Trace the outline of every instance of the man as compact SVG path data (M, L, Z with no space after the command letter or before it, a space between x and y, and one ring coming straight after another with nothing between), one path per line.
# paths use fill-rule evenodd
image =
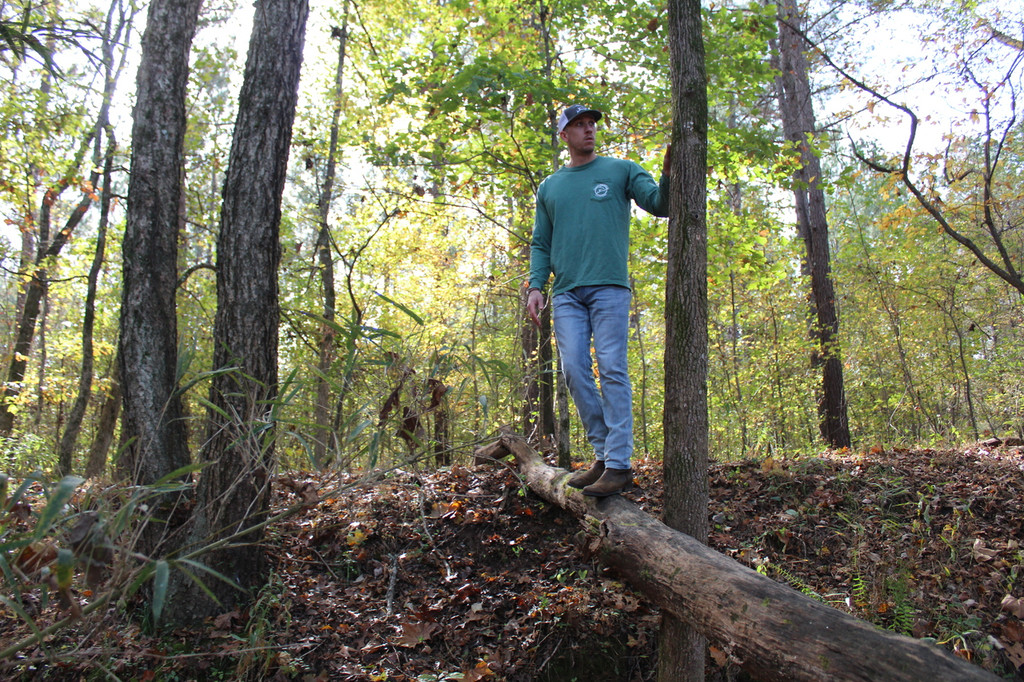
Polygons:
M606 497L628 490L632 483L631 459L633 448L632 391L628 372L627 347L631 295L627 270L631 201L656 216L667 216L670 148L666 150L660 185L635 162L596 155L596 123L602 119L602 112L580 105L566 107L558 121L558 134L568 147L570 163L543 180L537 192L527 310L534 323L539 325L538 312L546 306L544 291L551 273L555 274L551 290L555 332L565 378L596 458L592 466L571 476L567 484L592 497ZM591 342L594 346L600 379L599 391L592 372Z

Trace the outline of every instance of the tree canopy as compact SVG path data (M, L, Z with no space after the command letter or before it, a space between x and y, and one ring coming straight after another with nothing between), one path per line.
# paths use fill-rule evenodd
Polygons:
M603 109L602 152L637 160L653 169L669 136L670 102L664 8L646 3L581 4L564 0L548 3L362 4L313 10L281 219L281 373L297 382L280 414L297 437L280 451L289 465L379 461L407 452L398 427L404 411L429 413L428 378L448 386L453 444L471 442L516 417L523 370L514 352L534 189L559 155L551 123L562 104L581 100ZM832 285L845 322L840 336L851 432L855 443L958 438L1019 431L1017 361L1018 186L1020 45L1012 39L1019 18L981 2L955 14L927 3L807 5L803 29L818 120L814 146L831 215ZM800 321L806 288L786 196L796 159L772 104L775 9L761 4L732 3L703 9L709 107L708 185L709 415L712 457L814 451L815 376ZM41 5L25 4L3 18L25 38L8 50L3 149L4 187L8 360L25 366L6 386L12 427L37 459L62 433L61 419L78 383L81 287L97 234L98 217L66 189L94 187L84 143L103 98L98 43L84 32L72 44L55 36L99 24L102 7L54 17ZM236 36L247 15L228 4L204 8L191 54L176 294L178 373L186 415L198 416L213 356L214 268L220 197L241 74ZM636 408L644 452L660 455L662 308L667 240L657 222L637 215L632 229L636 340L632 361L641 381ZM102 395L112 387L117 306L104 306L97 317L98 371L78 455L95 433ZM17 350L13 345L33 260L46 265L38 318ZM124 95L115 95L112 194L127 186ZM119 298L121 263L108 256L97 284L99 300ZM315 452L306 429L323 388L320 423L329 424L331 451ZM880 52L870 38L894 23L915 28ZM325 328L335 341L329 366L317 360ZM74 236L49 227L74 217L83 215ZM120 42L128 58L137 47L138 26ZM337 79L338 35L345 30L343 76ZM333 320L323 318L330 282L334 282ZM327 204L323 192L329 161L336 167ZM114 198L109 220L124 221L123 204ZM400 409L386 409L385 398L399 388ZM35 41L51 56L27 61ZM62 77L53 81L49 64L61 65ZM190 428L193 452L203 429Z

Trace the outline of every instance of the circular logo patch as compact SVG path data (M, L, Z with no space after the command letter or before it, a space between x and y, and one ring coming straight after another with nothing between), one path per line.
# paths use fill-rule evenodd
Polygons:
M593 189L595 198L602 199L608 195L609 189L608 185L604 183L596 183Z

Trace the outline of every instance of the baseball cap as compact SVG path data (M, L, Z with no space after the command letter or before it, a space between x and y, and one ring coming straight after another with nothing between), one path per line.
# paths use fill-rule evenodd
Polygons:
M602 113L598 111L579 104L575 104L568 107L563 111L559 118L557 126L557 131L561 133L569 123L580 115L587 114L592 115L595 121L599 121L602 117Z

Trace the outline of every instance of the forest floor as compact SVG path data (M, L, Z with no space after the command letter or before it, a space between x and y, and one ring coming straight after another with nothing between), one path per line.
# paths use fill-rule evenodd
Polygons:
M527 491L508 464L501 463L426 471L396 470L384 480L354 485L334 495L313 496L338 482L299 472L280 477L276 504L283 508L306 496L307 508L274 528L267 541L275 565L271 580L252 609L222 614L200 630L148 634L116 611L84 620L0 666L0 677L34 679L441 681L638 681L655 679L658 612L579 549L579 522ZM979 445L961 450L878 450L861 455L828 453L812 458L717 463L711 467L711 545L717 550L834 607L895 631L928 639L1006 679L1024 678L1024 448ZM636 462L639 489L627 496L654 516L660 514L660 462ZM712 641L707 662L709 680L746 680L737 663ZM9 612L0 612L0 643L7 644L29 631Z

